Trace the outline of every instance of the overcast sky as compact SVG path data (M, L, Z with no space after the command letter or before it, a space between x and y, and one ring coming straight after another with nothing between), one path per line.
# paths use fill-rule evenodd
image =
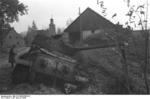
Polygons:
M52 17L54 18L54 22L56 26L56 27L65 28L66 26L66 21L71 18L73 20L78 17L79 13L79 6L81 10L82 13L87 7L93 8L92 9L99 13L101 12L100 8L97 4L97 0L18 0L28 6L28 14L20 17L20 18L19 22L12 23L15 28L17 32L22 32L27 30L28 26L31 26L33 19L37 25L38 29L43 29L48 28L48 26L50 22L50 18ZM123 21L127 19L124 17L123 17L124 15L127 11L127 5L123 1L125 0L103 0L105 5L108 9L107 12L108 14L106 18L112 21L113 22L119 21L121 22L125 22ZM116 18L112 20L111 17L115 12L119 13L117 17ZM141 1L147 1L145 0L132 0L135 1L139 4L140 2L140 4L144 3ZM100 1L102 0L98 0Z

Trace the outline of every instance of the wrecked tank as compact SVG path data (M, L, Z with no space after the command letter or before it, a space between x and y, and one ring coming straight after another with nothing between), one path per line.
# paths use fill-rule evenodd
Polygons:
M87 85L88 87L89 80L87 76L83 75L82 76L79 69L81 65L82 66L78 60L73 57L77 52L87 50L99 48L113 47L117 45L113 44L106 45L92 46L89 47L89 46L81 48L82 47L74 47L62 41L61 36L56 36L52 38L49 38L40 36L39 38L38 36L32 44L36 46L32 46L28 48L22 49L23 53L18 51L19 55L14 58L19 57L20 59L16 60L16 66L13 72L13 76L12 77L13 83L17 83L15 84L27 82L34 83L37 76L37 74L41 74L48 75L52 83L53 81L54 85L57 78L60 86L61 84L62 89L65 93L69 93L72 92L73 89L77 89L79 87ZM38 39L39 42L35 41Z

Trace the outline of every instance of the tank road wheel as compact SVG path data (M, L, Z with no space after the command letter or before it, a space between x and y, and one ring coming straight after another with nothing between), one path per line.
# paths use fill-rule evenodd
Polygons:
M66 94L70 94L74 92L77 88L77 86L73 84L67 83L65 83L64 86L64 93Z
M28 82L29 76L29 67L21 64L16 64L16 65L12 73L12 83L14 84L18 84Z

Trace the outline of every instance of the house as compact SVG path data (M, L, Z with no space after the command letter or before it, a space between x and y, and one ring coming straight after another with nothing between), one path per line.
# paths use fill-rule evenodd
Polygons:
M49 30L36 30L28 32L26 38L26 42L27 46L30 46L37 35L42 35L48 37L50 37L51 36L49 32Z
M6 49L8 49L14 45L16 45L16 47L21 47L25 46L25 44L24 40L21 36L21 35L17 33L14 29L15 28L10 28L12 29L3 29L1 33L0 40L1 44L0 42L0 47Z
M27 35L26 36L26 42L27 46L30 46L32 43L34 39L37 35L43 35L49 37L56 34L55 26L54 21L54 20L52 17L50 20L49 28L45 30L32 30L28 31Z
M28 31L26 37L25 36L26 45L29 46L31 45L32 41L33 41L35 36L37 35L36 31Z
M72 22L73 23L69 25L64 31L65 32L67 32L69 37L69 41L72 43L75 43L81 40L85 39L89 36L93 34L95 34L106 31L110 31L114 30L115 24L114 24L97 13L90 8L88 8L82 13L81 13L79 17Z

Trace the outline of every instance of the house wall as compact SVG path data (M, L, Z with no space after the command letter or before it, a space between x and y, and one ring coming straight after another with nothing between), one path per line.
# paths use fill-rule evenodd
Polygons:
M48 31L50 30L44 30L41 32L37 34L39 34L47 37L51 37L52 34Z
M106 32L106 33L109 32L114 31L112 29L108 30L110 29L106 30L98 29L93 31L91 30L85 30L80 33L81 32L76 32L68 33L69 35L69 41L73 44L80 42L82 40L84 40L90 36L94 34L96 34Z
M91 30L82 31L82 38L80 39L84 40L90 36L94 34L103 33L103 32L108 33L114 31L113 29L104 30L100 29L98 29L93 31Z
M10 31L10 32L6 37L3 42L3 48L7 48L5 49L12 47L14 45L16 45L16 47L21 47L25 46L25 43L23 38L18 34L14 31Z
M79 32L71 32L73 33L69 33L69 42L74 45L75 44L79 42L81 38L81 33Z
M37 34L37 32L31 31L33 32L28 32L27 37L26 35L26 40L27 46L30 46L32 42Z
M66 32L64 32L62 38L63 36L63 40L68 43L69 43L69 34Z
M94 31L90 30L82 31L82 38L83 40L90 36L94 34L101 33L99 32L103 31L98 29Z

